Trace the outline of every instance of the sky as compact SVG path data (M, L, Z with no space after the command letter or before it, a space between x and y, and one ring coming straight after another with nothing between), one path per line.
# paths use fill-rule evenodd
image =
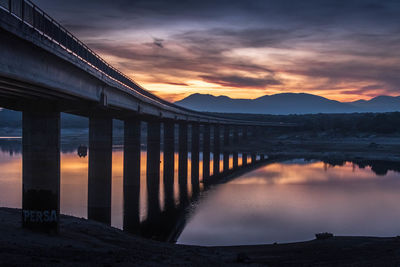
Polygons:
M199 1L189 0L132 0L34 0L35 3L106 60L148 90L170 101L176 101L194 93L225 95L234 98L255 98L268 94L299 92L314 94L340 101L351 101L370 98L380 95L400 96L400 1L368 0L275 0L203 0Z

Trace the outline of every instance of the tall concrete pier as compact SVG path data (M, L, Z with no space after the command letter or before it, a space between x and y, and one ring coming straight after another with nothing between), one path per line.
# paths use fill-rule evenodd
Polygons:
M230 154L228 146L230 145L230 127L229 125L225 125L224 128L224 136L223 159L223 172L225 172L225 173L229 171L229 160Z
M205 182L209 179L210 173L210 126L209 124L205 124L203 130L203 182Z
M200 190L199 183L199 161L200 131L199 124L193 122L191 132L192 133L191 140L191 182L192 186L193 194L194 195L198 194Z
M174 179L175 147L175 125L173 121L164 121L164 162L163 166L164 184L164 189L165 207L167 211L173 209L175 204L174 199Z
M123 205L124 209L123 224L123 230L134 233L139 233L140 217L140 210L139 206L140 192L140 178L141 134L141 123L139 119L135 117L129 118L124 121L124 151L123 174L123 193L124 201Z
M59 216L60 208L59 204L60 194L60 113L51 109L40 111L27 111L23 112L23 169L22 222L24 227L35 230L53 233L58 232L59 224Z
M112 166L112 118L102 112L97 112L89 117L89 164L88 187L88 218L94 220L102 222L107 224L111 224L111 188Z
M147 169L146 167L147 175L147 187L148 215L147 217L149 221L153 221L158 219L161 211L160 208L159 196L160 190L160 141L160 123L157 119L148 121L147 134Z
M220 125L218 124L214 124L213 141L213 176L218 176L220 172Z
M183 205L188 201L187 187L188 163L188 124L185 122L180 122L179 125L179 145L179 153L178 172L179 190L180 200L180 204Z

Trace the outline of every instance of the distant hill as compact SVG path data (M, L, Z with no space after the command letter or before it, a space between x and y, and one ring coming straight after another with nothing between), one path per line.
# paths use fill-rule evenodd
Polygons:
M400 111L400 96L396 97L386 96L378 96L368 101L362 100L351 102L341 102L310 94L302 93L281 93L283 94L267 95L254 99L233 99L226 96L214 96L206 94L194 94L174 103L183 107L193 109L199 111L231 113L274 114L276 115L299 114L328 113L343 113L366 112L385 112Z
M399 111L400 109L400 96L395 97L387 96L378 96L368 101L362 100L360 100L348 103L358 108L363 109L367 109L368 111L375 112L384 112Z

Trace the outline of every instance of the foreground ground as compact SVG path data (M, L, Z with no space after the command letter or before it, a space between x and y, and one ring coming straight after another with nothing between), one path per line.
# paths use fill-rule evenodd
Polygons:
M277 266L400 266L400 238L348 237L336 237L325 240L314 240L300 243L226 247L202 247L179 245L157 242L140 238L127 234L120 230L91 221L62 215L60 234L56 236L33 233L20 227L20 210L14 209L0 208L0 266L51 266L55 265L72 266L183 266L222 266L226 265Z

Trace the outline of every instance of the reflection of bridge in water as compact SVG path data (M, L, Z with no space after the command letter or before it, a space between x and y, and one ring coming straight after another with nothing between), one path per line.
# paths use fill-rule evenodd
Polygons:
M176 126L178 126L179 177L179 207L186 207L190 200L187 192L188 152L191 152L191 178L193 197L197 196L200 191L199 166L199 156L201 150L204 163L202 167L204 184L232 173L229 169L229 158L232 153L233 170L239 169L239 157L232 145L248 141L248 135L255 139L265 127L281 127L287 125L236 120L213 116L179 107L151 94L111 66L41 10L27 0L0 0L0 107L23 111L23 225L29 228L47 231L58 231L60 187L60 111L89 117L88 218L110 224L111 210L112 119L124 120L124 205L125 213L124 228L131 232L137 232L139 228L140 155L141 123L147 122L147 171L148 219L141 233L151 232L160 225L169 224L162 218L178 216L182 209L172 205ZM163 177L166 210L162 211L158 197L160 193L160 153L162 138L164 143ZM257 151L242 151L242 161L247 165L247 159L251 157L251 164L256 163ZM219 160L215 160L211 166L211 153L215 155L223 155L223 167L221 172ZM261 161L264 155L258 155Z

